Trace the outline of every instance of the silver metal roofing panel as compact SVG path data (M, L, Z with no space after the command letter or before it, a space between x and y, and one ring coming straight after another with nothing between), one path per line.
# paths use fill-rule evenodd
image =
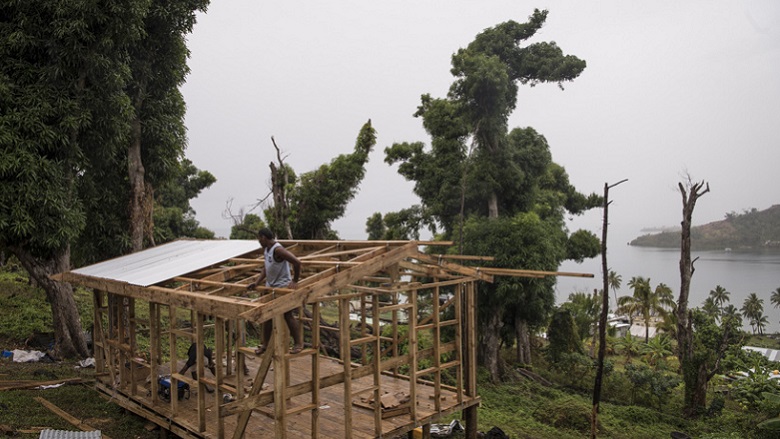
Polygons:
M88 431L71 431L61 430L45 429L40 432L39 439L98 439L102 438L102 434L100 430Z
M194 271L258 250L260 246L258 242L253 240L179 240L141 251L74 270L72 273L124 282L144 287Z

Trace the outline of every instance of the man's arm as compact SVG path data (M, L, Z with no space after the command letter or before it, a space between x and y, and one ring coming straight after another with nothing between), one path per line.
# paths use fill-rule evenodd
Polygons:
M263 285L266 275L265 269L261 268L260 276L259 276L257 280L248 285L247 284L247 289L251 291L255 289L258 285Z

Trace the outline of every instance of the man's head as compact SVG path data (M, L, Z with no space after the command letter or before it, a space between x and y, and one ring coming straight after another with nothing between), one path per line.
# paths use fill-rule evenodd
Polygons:
M274 234L269 228L264 228L258 231L258 240L262 247L265 248L269 247L273 243L275 238Z

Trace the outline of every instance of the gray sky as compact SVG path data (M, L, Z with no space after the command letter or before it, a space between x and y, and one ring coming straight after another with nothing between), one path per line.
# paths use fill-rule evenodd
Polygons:
M201 15L189 40L191 73L183 90L188 107L189 157L199 168L212 172L218 181L191 203L201 224L226 237L232 222L222 217L227 201L233 198L233 211L250 206L269 192L269 163L276 160L270 137L274 137L297 173L312 170L341 153L351 153L360 127L370 118L379 136L360 189L343 219L334 224L343 239L365 239L365 219L373 213L397 210L418 202L411 185L384 162L384 148L398 141L431 141L413 115L424 93L443 98L454 78L449 73L451 55L482 30L508 20L524 22L535 8L550 10L547 23L532 41L555 41L565 52L587 60L586 71L562 91L555 85L521 86L517 108L510 120L510 128L532 126L548 139L554 160L565 167L573 184L583 193L602 192L604 183L630 179L611 191L611 231L618 242L638 236L642 227L677 225L681 218L681 197L675 186L686 171L696 180L708 180L712 191L698 202L693 222L699 224L722 219L725 213L755 207L762 210L778 203L778 171L780 156L780 2L766 1L514 1L301 1L213 0L207 13ZM575 220L571 229L583 227L600 234L601 209Z

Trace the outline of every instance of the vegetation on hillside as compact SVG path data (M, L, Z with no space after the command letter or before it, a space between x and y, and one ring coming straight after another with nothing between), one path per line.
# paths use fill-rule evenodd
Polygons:
M703 225L691 227L691 244L693 250L715 250L729 248L734 250L743 249L756 249L775 248L780 249L780 205L775 205L767 209L760 211L755 208L738 213L734 212L727 213L724 220L713 222ZM659 233L643 235L631 241L630 245L651 247L676 248L680 246L680 235L679 230L670 230Z
M775 433L758 427L761 422L772 419L780 412L780 407L762 397L764 393L780 394L777 380L770 379L770 371L780 368L780 364L770 362L760 355L736 350L726 357L721 371L744 374L745 378L731 382L724 374L717 375L708 389L708 405L702 417L693 419L682 416L683 394L677 359L672 353L671 339L666 337L652 338L646 344L642 338L620 337L608 336L603 396L599 417L598 437L620 439L669 438L672 431L683 432L691 437L710 439L741 438L769 439ZM568 315L568 336L552 338L553 328L564 329L562 324L549 325L550 341L534 336L532 368L515 360L511 343L501 349L502 360L506 365L501 383L491 384L488 369L479 369L478 390L482 402L479 412L479 431L487 431L496 425L512 438L563 439L586 437L589 431L590 397L595 371L593 359L588 355L593 340L589 330L579 331L578 325L589 326L592 318L591 306L578 295L574 295L557 316ZM2 367L3 373L16 379L42 380L81 377L86 383L45 390L0 391L0 423L13 429L33 431L33 427L72 429L69 425L46 410L34 397L42 396L114 438L150 438L158 435L144 428L146 421L112 404L107 404L91 386L93 369L77 369L74 362L18 364L5 359ZM31 347L44 350L47 346L34 346L39 335L51 331L50 316L42 305L45 295L41 289L31 285L26 274L13 258L0 271L0 347L7 349ZM91 319L91 293L75 290L83 326L88 329ZM778 348L778 339L766 336L749 339L751 345ZM727 303L728 294L716 288L711 295L716 305ZM716 315L720 307L725 315L727 306L718 306L709 310ZM23 433L19 437L37 437L37 433Z

